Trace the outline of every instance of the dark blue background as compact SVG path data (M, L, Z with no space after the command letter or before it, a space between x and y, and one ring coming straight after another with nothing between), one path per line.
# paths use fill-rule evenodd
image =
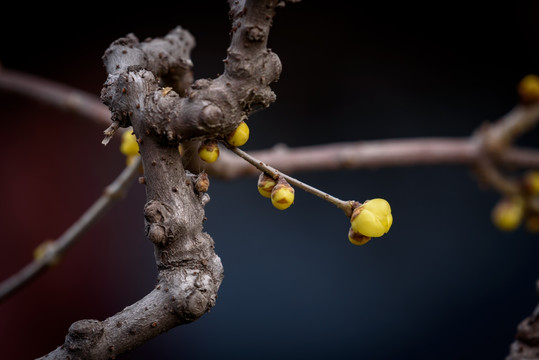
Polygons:
M280 212L256 192L256 178L222 181L212 178L205 230L213 236L226 273L215 308L195 323L171 330L127 355L126 359L356 359L504 359L518 324L536 305L535 281L539 278L539 238L521 229L511 233L499 232L490 222L490 211L499 198L495 191L480 187L469 168L456 165L297 173L293 175L340 198L361 200L382 196L391 203L395 221L389 234L358 248L347 242L348 221L336 207L298 190L294 206ZM274 87L278 102L250 118L251 137L244 150L258 150L282 143L292 147L340 141L446 136L467 137L481 124L501 117L517 104L516 84L527 73L539 73L537 2L521 1L483 7L465 2L429 6L307 1L278 10L268 44L284 63L281 79ZM101 127L21 97L2 93L0 99L2 177L0 278L5 278L31 260L31 250L44 239L58 237L101 193L123 167L125 158L118 152L119 138L103 148ZM61 345L70 323L83 318L105 319L146 294L155 284L156 272L152 245L144 238L142 208L146 199L142 185L134 184L127 198L113 208L68 254L64 262L31 285L0 305L0 346L7 359L31 359ZM16 27L3 21L0 60L5 68L24 71L62 82L98 95L106 76L100 58L111 41L132 31L140 38L161 36L178 24L192 31L198 42L193 54L196 78L211 77L222 71L230 31L226 1L155 3L136 8L131 4L83 5L82 10L15 7L2 14L14 19ZM519 140L519 145L538 146L536 131Z

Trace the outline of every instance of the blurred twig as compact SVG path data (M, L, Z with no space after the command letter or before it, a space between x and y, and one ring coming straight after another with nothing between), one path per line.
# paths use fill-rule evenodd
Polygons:
M100 101L99 97L60 83L52 81L36 76L12 70L0 69L0 88L7 92L11 92L37 100L91 120L105 127L110 126L110 110Z
M17 273L13 275L0 284L0 301L4 300L10 295L34 279L45 270L60 256L64 253L111 207L113 203L124 197L126 192L139 172L141 160L138 156L130 165L126 167L114 181L106 187L103 193L85 213L73 224L56 240L47 246L45 254L27 265Z

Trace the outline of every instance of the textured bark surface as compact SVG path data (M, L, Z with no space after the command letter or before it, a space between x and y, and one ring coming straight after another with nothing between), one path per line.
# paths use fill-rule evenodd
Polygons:
M131 125L133 117L144 118L143 132L150 133L161 142L170 145L176 145L182 141L204 138L221 138L234 130L254 110L267 107L277 98L268 85L278 79L281 71L280 59L266 47L269 30L276 2L267 1L237 2L231 4L232 29L233 35L225 63L224 74L215 79L198 79L190 87L186 86L192 78L191 71L192 64L188 57L195 40L190 33L179 27L173 30L164 38L141 43L132 33L114 42L105 53L104 59L109 76L102 92L102 99L112 110L112 120L124 127Z
M539 303L530 317L526 318L518 325L515 340L510 347L509 354L506 358L506 360L539 360ZM539 297L539 279L536 283L536 289Z
M130 34L112 43L102 57L109 75L100 96L112 113L113 128L132 126L138 141L144 169L144 182L147 192L147 202L144 208L146 236L154 244L156 263L159 271L157 287L141 300L103 321L83 320L74 323L70 328L64 344L43 358L54 359L100 359L113 358L176 326L194 321L214 306L223 274L220 258L215 254L213 238L203 231L204 205L210 200L207 191L208 180L206 174L193 174L185 170L178 148L179 143L207 138L220 139L232 131L255 109L267 107L276 99L268 85L279 78L281 67L278 57L266 48L267 38L276 7L285 3L275 1L254 0L250 1L229 1L232 25L232 40L225 63L224 74L213 80L203 79L192 82L190 52L195 44L193 36L179 26L163 37L140 42L135 35Z

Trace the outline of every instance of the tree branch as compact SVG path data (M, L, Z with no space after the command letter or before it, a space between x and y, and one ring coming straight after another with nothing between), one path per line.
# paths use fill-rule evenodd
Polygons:
M478 161L480 154L480 148L476 142L469 138L409 138L351 142L344 142L293 148L278 146L267 150L249 151L251 155L261 161L287 173L306 171L320 171L346 169L377 168L395 166L434 165L454 164L473 165ZM257 175L259 171L229 152L223 150L217 162L205 166L206 170L210 175L224 179L232 179L240 177ZM539 167L539 150L514 147L506 149L497 160L502 164L518 167Z
M520 104L511 111L494 123L486 126L484 136L484 144L487 150L493 153L500 153L511 144L514 142L517 137L525 133L537 125L539 118L539 103L533 103L531 104Z
M534 103L524 104L518 105L507 114L495 122L487 124L478 129L474 137L479 147L480 152L477 160L474 166L474 170L481 181L499 192L505 198L519 196L526 200L526 206L529 210L537 212L531 194L528 194L523 185L523 181L517 176L512 176L512 174L506 174L496 161L498 158L502 157L508 148L518 137L536 126L539 120L539 102Z
M530 316L527 317L518 325L515 337L515 341L511 344L509 354L504 360L530 360L539 359L539 303ZM539 279L536 283L536 291L539 296Z
M189 72L191 63L187 56L194 44L194 40L188 32L178 27L169 33L161 43L161 50L157 52L146 43L140 43L136 37L131 34L114 42L106 52L104 58L109 75L103 89L101 97L112 111L112 119L124 127L131 125L131 117L143 117L147 119L143 131L151 133L162 142L172 146L184 141L195 139L223 137L234 130L240 122L247 118L252 111L269 106L276 98L268 85L279 78L281 70L281 64L277 56L266 48L267 38L277 1L231 1L232 33L231 45L225 63L224 74L213 80L201 79L195 81L191 87L185 90L185 96L176 88L169 89L163 80L172 68L176 72Z
M63 255L89 228L98 221L98 220L115 202L124 197L129 187L138 173L141 163L140 157L138 158L127 167L122 172L110 185L106 187L104 192L80 218L73 224L56 240L48 245L45 254L27 265L17 273L5 280L0 285L0 302L6 299L46 270L58 257Z
M471 165L477 162L480 150L478 144L469 138L413 138L334 143L294 148L278 145L271 149L254 151L249 152L252 156L289 174L296 172L389 167L396 166L431 165L456 164ZM99 101L98 97L46 79L5 69L0 69L0 88L34 98L46 103L82 116L107 127L110 123L110 112L104 104ZM217 162L206 166L207 174L224 179L233 179L238 177L258 175L257 170L229 152L223 152ZM509 147L498 154L496 161L504 165L539 168L539 150L514 147Z
M284 178L289 184L301 189L318 197L331 203L343 211L347 217L351 217L354 209L358 203L355 201L344 201L298 180L266 164L258 159L238 148L230 145L225 142L223 142L228 149L246 161L258 170L267 174L277 181L279 177Z
M188 55L195 41L189 33L178 27L163 38L141 43L131 34L114 42L105 53L104 60L109 75L102 91L102 99L111 109L113 122L122 127L132 125L137 138L144 167L144 181L148 200L144 209L147 236L154 244L159 283L155 290L136 303L104 321L84 320L75 323L71 326L64 345L49 354L47 359L114 357L175 326L193 321L209 310L214 304L223 275L221 261L214 251L213 239L203 231L204 208L209 196L194 184L200 179L195 175L187 175L177 148L179 142L204 137L221 138L230 132L259 105L266 107L276 99L268 86L280 74L280 63L276 55L266 49L267 36L275 8L282 3L275 1L248 0L230 2L233 33L224 75L214 80L201 80L184 89L168 82L173 74L184 80L192 65Z
M0 68L0 89L26 96L91 120L102 126L108 126L110 123L110 111L96 96L74 88L33 75L22 73L17 71Z

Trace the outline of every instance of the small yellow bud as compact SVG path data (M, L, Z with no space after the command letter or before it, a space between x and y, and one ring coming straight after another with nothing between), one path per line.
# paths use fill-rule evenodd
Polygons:
M211 163L215 162L219 156L219 149L218 142L214 140L209 140L202 142L198 150L198 153L201 159L206 162Z
M366 236L355 232L352 227L350 227L348 235L349 240L352 244L360 246L365 244L371 240L371 237Z
M524 211L524 201L520 196L515 196L511 198L506 198L497 203L493 210L492 215L492 221L494 222L495 226L504 231L510 231L514 230L518 228L523 219Z
M272 203L277 209L282 210L286 209L292 205L294 201L294 195L295 191L288 183L284 178L279 178L278 182L274 187L271 193L271 199Z
M532 74L525 76L519 83L517 89L519 94L521 98L524 103L531 103L539 101L539 76Z
M258 180L258 190L261 195L267 198L271 198L271 193L276 184L275 180L265 173L261 173Z
M132 128L128 128L122 135L122 139L120 147L120 151L125 155L127 156L134 155L138 155L139 153L139 146L136 138L132 130Z
M353 231L359 234L362 234L368 237L379 237L388 232L392 224L393 220L389 203L385 200L377 197L376 199L368 200L354 210L351 219L351 223Z
M532 195L539 195L539 171L535 170L537 171L530 171L525 174L524 177L523 182L524 180L524 186L527 192Z
M35 248L33 252L33 256L36 261L41 260L47 253L50 249L52 245L53 247L54 241L52 240L46 240L40 244ZM49 265L52 266L59 264L61 260L61 256L56 256L50 261Z
M236 147L244 145L247 141L249 137L249 128L243 120L234 131L226 137L227 142L231 145Z

